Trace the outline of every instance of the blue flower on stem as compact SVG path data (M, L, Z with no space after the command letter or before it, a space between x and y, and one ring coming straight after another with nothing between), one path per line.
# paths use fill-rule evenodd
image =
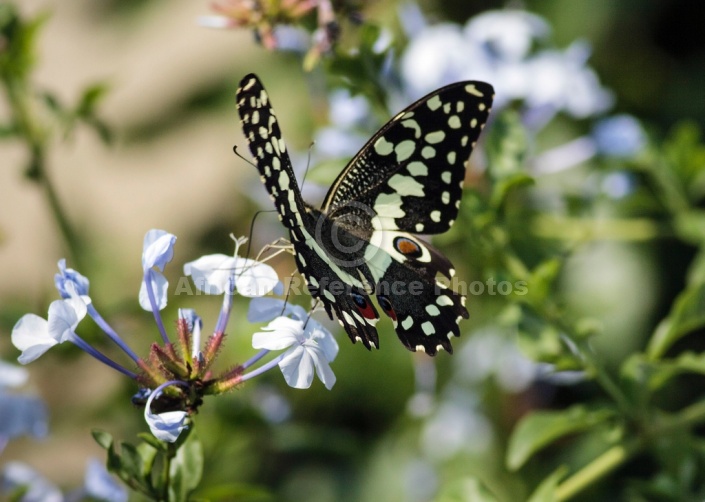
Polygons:
M270 266L255 260L236 256L243 239L237 240L234 256L218 254L205 256L184 266L185 274L191 276L197 288L207 293L223 295L222 306L213 333L202 343L203 320L191 309L180 309L176 327L176 337L170 338L159 312L167 305L168 282L162 272L172 258L176 237L162 230L151 230L145 235L142 259L143 279L139 294L140 305L153 314L163 344L153 343L146 358L138 357L98 312L88 295L90 281L79 273L67 267L64 260L59 261L59 272L55 277L55 285L62 299L51 302L47 319L31 314L24 315L13 328L12 341L22 352L18 359L23 365L33 361L57 344L69 341L102 362L136 381L141 388L133 399L133 403L145 405L145 419L154 435L161 440L173 443L189 425L191 417L198 409L206 395L221 394L279 364L289 385L301 388L310 386L314 369L326 386L330 389L336 380L328 364L337 354L337 345L328 332L316 321L308 320L304 310L275 300L282 313L290 315L295 319L280 318L267 327L268 332L256 335L260 352L242 365L235 365L216 377L210 369L221 348L230 316L235 292L247 297L255 298L283 288L276 273ZM127 356L135 367L134 371L111 359L90 345L76 333L77 326L86 316L90 317ZM291 350L246 375L245 370L266 356L270 348L275 350L290 347ZM269 246L277 250L269 258L287 249L281 246Z

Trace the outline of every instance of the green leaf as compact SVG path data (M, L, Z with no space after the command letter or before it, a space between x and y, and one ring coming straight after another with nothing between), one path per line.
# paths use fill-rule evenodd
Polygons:
M486 138L486 147L491 169L490 173L493 179L497 180L506 179L519 175L527 176L525 169L529 143L526 131L521 122L519 114L511 110L506 110L496 117L490 133ZM520 176L516 178L515 183L525 184L526 180Z
M109 450L112 446L114 441L112 435L107 432L99 430L92 430L91 433L94 439L100 446L106 450Z
M634 354L623 363L620 373L623 388L635 404L645 405L650 394L660 389L675 377L684 373L695 373L705 375L705 353L684 352L674 359L665 359L657 361L648 360L643 354Z
M529 498L527 502L558 502L558 499L556 495L556 489L568 472L567 466L561 466L542 481Z
M467 477L453 482L434 499L434 502L497 502L498 500L483 484L479 479L472 477Z
M681 239L694 244L701 244L705 242L705 211L698 209L689 209L691 210L681 211L675 215L673 223L675 232Z
M502 206L510 192L521 187L533 185L535 182L534 178L525 173L514 173L502 179L493 185L490 201L490 206L494 208L498 208Z
M178 449L175 457L172 459L170 467L170 484L169 488L170 500L178 501L183 500L188 500L190 494L197 488L202 476L203 466L203 449L200 441L195 433L191 433L188 438Z
M100 101L106 97L109 87L105 82L99 82L89 86L84 89L74 110L75 115L79 117L84 117L93 116L96 108Z
M540 263L531 271L527 286L527 299L531 304L538 305L544 302L547 298L552 289L556 279L562 268L564 261L558 258L551 258Z
M506 460L506 465L510 470L515 471L525 464L528 459L538 451L560 438L589 429L613 416L613 411L606 408L588 409L581 405L577 405L565 410L559 411L542 411L534 412L522 418L512 433L509 442Z
M240 483L231 483L206 487L198 493L204 500L220 501L218 500L227 501L233 500L242 501L258 501L273 500L273 494L265 488L259 486Z
M668 316L661 321L656 328L648 344L647 351L649 358L653 360L661 358L674 343L687 334L705 325L705 283L690 285L678 295Z

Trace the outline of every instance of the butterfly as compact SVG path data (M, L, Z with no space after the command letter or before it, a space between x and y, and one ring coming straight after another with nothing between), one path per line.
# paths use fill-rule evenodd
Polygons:
M245 137L264 185L273 200L281 222L288 229L296 263L311 295L322 303L330 319L335 315L353 342L360 341L368 348L380 346L375 325L380 317L370 297L374 295L381 310L391 319L399 339L411 351L422 350L433 357L441 348L452 354L451 338L460 336L459 321L468 317L464 296L447 287L443 279L451 280L455 271L449 260L429 244L413 234L440 234L450 228L458 214L466 165L491 109L494 90L490 84L476 81L459 82L441 88L420 99L397 114L376 133L351 160L331 186L320 210L303 201L270 98L256 75L250 74L243 78L237 91L237 107Z

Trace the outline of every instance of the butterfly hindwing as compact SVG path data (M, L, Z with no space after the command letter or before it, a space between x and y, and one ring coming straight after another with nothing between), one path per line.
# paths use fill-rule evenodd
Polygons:
M492 86L483 82L467 81L448 85L420 99L395 116L374 135L341 173L333 184L323 204L322 210L332 218L341 218L351 212L370 219L369 225L375 229L398 230L415 233L434 234L446 231L457 217L461 196L466 164L489 114L493 96Z

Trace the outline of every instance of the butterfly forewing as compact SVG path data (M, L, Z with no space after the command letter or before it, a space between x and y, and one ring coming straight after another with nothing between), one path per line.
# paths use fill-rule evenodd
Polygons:
M362 218L367 217L371 228L429 234L445 232L457 217L466 164L489 114L493 96L492 86L483 82L465 81L444 87L426 96L399 113L375 134L341 173L332 186L321 209L332 218L341 218L351 212Z

